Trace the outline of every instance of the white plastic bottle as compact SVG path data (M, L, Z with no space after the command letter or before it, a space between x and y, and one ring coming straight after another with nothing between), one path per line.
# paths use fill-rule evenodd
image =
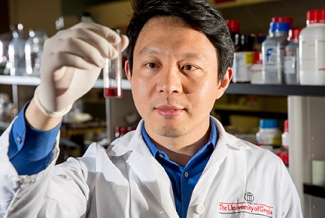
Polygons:
M320 10L311 10L307 12L307 18L306 22L307 26L304 28L302 30L299 37L299 49L300 71L300 84L305 85L325 85L325 9Z
M271 33L270 38L266 39L262 44L262 48L263 72L263 84L283 84L283 59L285 46L288 44L288 32L290 28L290 24L286 22L280 22L278 23L271 23Z
M274 119L261 119L260 122L259 130L256 134L256 139L259 146L272 151L272 152L277 153L280 151L281 139L282 132L280 131L278 121Z

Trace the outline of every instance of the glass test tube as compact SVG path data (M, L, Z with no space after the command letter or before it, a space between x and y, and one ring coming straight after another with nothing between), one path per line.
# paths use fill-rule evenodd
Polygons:
M122 71L123 73L122 64L122 54L120 46L120 43L114 47L117 49L118 54L117 58L116 58L112 60L106 59L105 67L103 69L104 90L104 97L107 98L115 97L116 98L121 98L122 96ZM115 29L116 32L120 35L121 35L120 29Z

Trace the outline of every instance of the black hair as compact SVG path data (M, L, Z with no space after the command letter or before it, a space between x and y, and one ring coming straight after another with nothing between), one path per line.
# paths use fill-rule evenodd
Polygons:
M225 74L228 67L232 67L233 61L234 48L228 27L220 12L209 4L203 0L134 0L132 4L133 10L133 15L127 29L126 33L130 41L128 48L126 50L127 58L130 64L130 69L132 73L133 61L133 54L138 36L144 26L151 18L165 16L169 16L178 17L194 29L203 33L204 33L216 49L218 60L218 77L220 81Z

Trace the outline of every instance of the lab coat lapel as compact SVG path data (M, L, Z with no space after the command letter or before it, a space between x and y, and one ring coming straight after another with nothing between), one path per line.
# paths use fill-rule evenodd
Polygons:
M191 205L198 205L203 203L209 193L210 188L212 183L217 184L222 176L225 166L225 162L230 156L235 163L229 163L235 165L233 168L234 172L234 176L238 182L236 187L236 191L239 195L237 196L244 196L245 189L246 183L245 175L246 171L246 163L244 153L239 151L241 148L245 149L245 146L237 148L238 139L229 135L224 129L219 121L215 119L215 121L218 131L219 137L216 148L209 160L198 182L193 191L191 199ZM235 155L235 157L232 156Z
M137 144L128 159L127 162L138 177L141 182L149 189L152 194L158 201L168 216L166 217L178 217L175 207L172 189L171 183L167 174L163 168L156 160L152 155L142 139L139 139Z
M217 183L220 178L222 173L219 169L222 164L225 160L228 155L229 155L229 151L223 139L219 133L219 139L215 150L211 156L200 178L193 191L191 199L191 205L198 205L203 203L209 191L212 182Z

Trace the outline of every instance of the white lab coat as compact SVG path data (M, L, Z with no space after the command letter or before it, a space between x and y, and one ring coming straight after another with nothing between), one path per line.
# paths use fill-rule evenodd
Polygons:
M175 206L171 183L168 176L161 165L154 158L141 138L141 122L136 130L115 141L107 150L95 143L90 146L82 158L70 158L67 162L55 166L55 160L43 171L33 176L19 176L7 158L9 128L0 139L0 217L20 218L49 217L61 218L66 217L115 218L173 218L178 217ZM210 217L231 218L262 218L266 217L279 218L298 218L302 217L299 198L294 185L282 161L272 153L247 142L241 140L225 132L221 124L215 120L219 134L218 144L193 191L187 214L187 218ZM56 160L58 154L58 145L53 151Z

